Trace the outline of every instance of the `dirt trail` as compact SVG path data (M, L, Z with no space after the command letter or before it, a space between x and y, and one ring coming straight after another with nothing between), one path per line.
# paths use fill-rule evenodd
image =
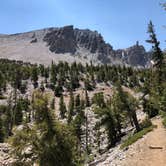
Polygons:
M146 135L142 139L138 140L135 144L131 145L128 151L126 151L126 154L125 159L118 164L120 166L166 166L166 131L163 126L161 120L161 118L156 118L152 120L152 121L154 125L158 125L156 126L158 127L151 132ZM149 146L158 147L162 147L162 149L150 149Z

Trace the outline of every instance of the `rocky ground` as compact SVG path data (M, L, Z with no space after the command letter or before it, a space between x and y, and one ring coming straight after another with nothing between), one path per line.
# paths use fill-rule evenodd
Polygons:
M0 166L11 166L14 161L15 161L10 155L11 149L9 144L5 143L0 143Z

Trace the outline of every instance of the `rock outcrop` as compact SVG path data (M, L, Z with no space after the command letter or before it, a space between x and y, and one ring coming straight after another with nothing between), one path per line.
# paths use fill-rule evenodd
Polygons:
M126 49L121 49L117 50L115 54L116 54L116 58L117 57L125 63L132 66L145 66L143 67L149 66L149 62L151 57L151 53L146 52L145 48L137 42L136 45L130 47Z
M149 59L148 57L149 55L146 51L144 47L137 42L136 45L133 46L126 49L113 50L113 48L110 44L106 43L101 35L96 31L91 31L87 29L83 30L78 29L74 29L73 26L66 26L66 27L54 29L50 29L50 32L49 32L45 35L43 40L47 42L47 44L49 47L50 51L57 53L66 53L77 54L77 50L80 48L83 48L87 50L92 54L94 54L95 58L96 59L103 63L112 63L112 61L117 61L121 64L125 64L133 66L140 66L144 67L146 66Z
M0 143L0 166L12 166L16 160L12 158L10 154L12 150L9 144L5 143Z

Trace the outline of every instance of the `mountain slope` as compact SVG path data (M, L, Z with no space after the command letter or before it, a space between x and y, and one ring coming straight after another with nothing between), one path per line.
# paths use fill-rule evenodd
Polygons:
M103 37L96 31L91 31L87 29L83 30L78 29L74 29L72 25L60 28L50 28L34 31L24 33L9 35L0 35L0 58L5 58L18 60L22 60L25 62L48 64L50 64L52 60L56 62L61 61L66 61L71 62L75 61L85 63L92 61L94 63L122 64L125 64L133 66L137 66L146 67L149 61L149 53L146 52L143 46L140 46L137 42L137 44L127 49L113 50L113 47L109 44L105 43Z

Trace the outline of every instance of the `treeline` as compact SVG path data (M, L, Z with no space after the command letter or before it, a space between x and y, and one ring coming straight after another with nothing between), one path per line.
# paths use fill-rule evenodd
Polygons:
M26 63L1 59L0 62L0 90L5 91L8 83L10 83L14 88L19 89L24 94L26 89L28 79L31 79L35 88L39 87L38 86L38 80L40 76L46 79L42 84L46 83L46 88L51 88L58 97L64 89L70 90L74 91L75 89L80 87L80 81L83 81L87 90L92 90L95 88L95 84L102 82L115 84L119 80L120 84L131 88L136 87L140 87L142 82L144 82L146 70L142 70L134 69L130 67L112 66L106 65L100 65L94 66L93 64L84 66L80 63L74 63L70 65L66 62L61 62L57 64L52 63L51 67L46 67L43 65L34 65Z

